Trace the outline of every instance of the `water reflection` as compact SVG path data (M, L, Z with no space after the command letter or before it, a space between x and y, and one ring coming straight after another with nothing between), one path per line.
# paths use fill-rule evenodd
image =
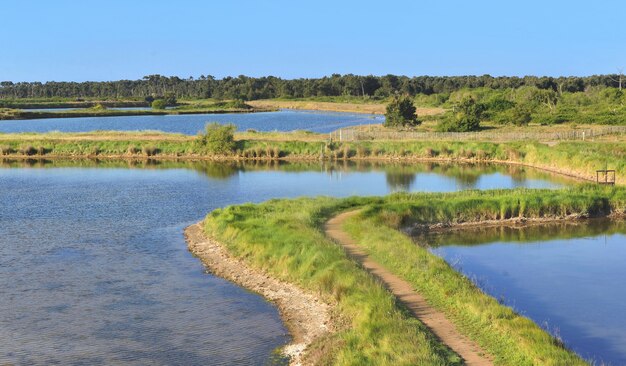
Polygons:
M605 219L592 219L588 220L562 221L543 223L534 223L519 225L498 225L467 227L460 229L449 229L444 231L421 234L414 237L418 242L425 243L432 247L437 247L449 245L472 246L501 242L520 244L531 243L557 239L570 239L590 237L595 237L601 235L610 235L618 233L626 234L626 223L622 221Z
M486 164L425 162L421 163L393 163L377 161L285 161L281 160L233 161L220 162L200 160L194 160L114 159L5 159L0 159L0 168L57 168L61 167L100 168L170 169L191 169L203 174L212 179L227 179L241 172L268 171L300 172L315 171L326 173L331 176L336 176L341 180L341 173L365 173L375 171L384 172L386 184L389 191L430 191L497 188L506 187L552 188L575 183L573 179L525 167L496 164ZM438 177L446 177L446 186L438 187L432 183Z

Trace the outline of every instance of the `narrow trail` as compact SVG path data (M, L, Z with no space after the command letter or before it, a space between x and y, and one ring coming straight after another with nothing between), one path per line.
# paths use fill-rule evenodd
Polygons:
M325 228L326 235L344 247L348 255L361 264L366 270L377 278L423 323L445 344L455 352L461 356L467 365L494 365L491 360L479 345L460 333L452 322L441 312L430 306L422 296L413 290L412 286L406 281L395 275L373 260L366 253L342 228L343 222L356 214L360 211L356 210L340 214L327 221Z

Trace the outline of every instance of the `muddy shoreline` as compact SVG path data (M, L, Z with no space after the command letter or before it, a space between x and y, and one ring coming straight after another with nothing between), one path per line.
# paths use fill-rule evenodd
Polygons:
M324 302L321 298L303 290L292 284L281 281L260 270L251 267L241 260L230 255L225 247L215 240L205 235L201 222L185 228L184 234L189 250L202 261L210 273L233 282L260 295L277 306L282 320L288 329L292 337L291 342L282 348L283 354L290 358L290 365L303 365L306 349L318 339L333 332L335 328L331 317L332 305Z

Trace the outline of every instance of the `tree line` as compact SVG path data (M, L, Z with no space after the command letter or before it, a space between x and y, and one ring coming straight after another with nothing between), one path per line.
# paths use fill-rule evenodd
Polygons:
M272 76L256 77L241 76L218 79L212 76L181 78L176 76L148 75L139 80L128 80L93 82L20 82L4 81L0 82L0 98L5 99L32 98L66 98L141 99L152 96L172 95L180 99L201 99L205 98L250 100L276 98L336 97L345 96L371 98L386 98L394 94L417 95L429 95L450 93L468 88L487 88L496 90L515 89L525 86L531 86L543 90L551 90L559 93L568 92L581 92L590 87L599 86L621 88L621 75L597 75L582 77L538 77L534 76L514 77L485 75L481 76L420 76L412 77L391 75L379 76L368 75L364 76L350 74L344 75L334 74L326 77L316 78L284 79Z

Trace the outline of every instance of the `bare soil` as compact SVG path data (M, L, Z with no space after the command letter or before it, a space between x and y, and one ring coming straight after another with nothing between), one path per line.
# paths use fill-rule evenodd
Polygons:
M295 100L291 101L275 100L257 100L246 102L256 108L274 108L285 109L310 110L331 111L376 114L383 115L386 109L386 104L380 103L352 103L330 102L304 101ZM422 108L418 107L416 111L418 116L427 116L441 114L445 110L441 108Z
M358 262L370 273L381 281L397 298L401 302L445 344L451 349L462 357L467 365L493 365L493 361L480 346L459 332L454 324L441 312L429 305L425 299L412 288L411 284L395 275L373 260L367 254L342 228L344 221L357 214L358 210L340 214L329 220L325 226L325 231L328 236L343 246L349 256Z
M185 237L187 241L189 250L198 257L212 274L224 278L261 295L278 307L281 317L293 338L291 342L283 348L283 353L289 357L291 365L302 365L308 346L321 337L334 331L331 315L332 305L324 302L318 297L292 284L281 281L260 270L253 268L241 260L233 257L228 252L220 243L204 234L201 223L189 226L185 231Z

